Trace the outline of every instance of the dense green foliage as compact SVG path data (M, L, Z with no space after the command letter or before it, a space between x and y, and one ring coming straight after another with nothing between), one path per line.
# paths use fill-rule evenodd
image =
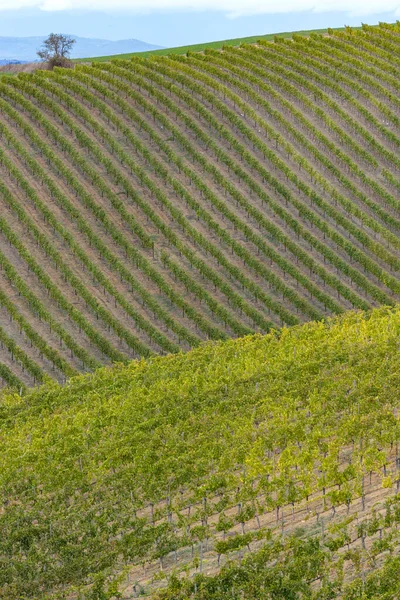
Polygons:
M196 575L192 581L182 580L173 574L166 590L156 596L165 600L224 600L228 597L233 600L259 600L263 598L278 600L298 600L306 598L310 600L333 600L339 597L344 600L365 600L369 599L390 600L397 598L400 591L400 583L398 575L400 571L400 557L387 556L382 567L363 578L359 573L354 582L343 585L343 573L327 575L332 565L331 556L328 550L318 538L302 540L294 536L285 540L268 544L261 550L247 556L241 565L233 563L224 567L218 575L211 577ZM355 571L359 566L361 557L356 553L348 552L346 558L353 561L352 567ZM317 580L320 585L314 585Z
M104 364L188 350L207 340L222 340L340 314L348 310L395 304L400 298L399 137L400 26L381 24L377 27L328 31L330 35L299 35L235 47L227 44L222 52L209 46L201 53L173 54L103 62L0 79L0 343L0 385L22 390L50 378L60 382Z
M400 168L400 24L378 26L264 40L234 48L235 43L160 56L145 56L0 78L0 380L0 454L0 597L9 600L104 600L148 594L164 600L281 599L394 599L398 593L400 498L399 416L400 354L400 210L398 173Z
M400 514L398 443L400 439L399 409L400 361L400 308L380 308L370 314L352 313L324 323L318 322L240 339L206 344L191 352L99 369L93 374L73 378L63 387L52 382L25 394L3 393L0 408L0 484L2 511L0 515L0 596L9 599L63 597L81 585L81 598L114 598L116 586L124 587L125 577L103 581L113 573L131 573L130 588L148 590L158 582L153 570L162 567L175 571L167 598L219 598L233 589L231 598L257 598L263 586L278 586L282 598L294 598L318 579L325 595L301 597L330 598L328 591L350 583L343 569L350 560L353 577L365 579L398 545ZM253 549L241 566L225 566L220 577L209 579L204 574L224 557L238 558ZM195 576L179 594L179 578L192 571ZM295 531L292 523L298 510L303 516ZM356 592L346 598L373 598ZM281 589L294 589L285 597ZM93 589L84 587L94 581Z

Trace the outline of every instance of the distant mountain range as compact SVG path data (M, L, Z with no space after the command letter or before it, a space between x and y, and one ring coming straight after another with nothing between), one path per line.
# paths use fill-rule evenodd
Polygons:
M153 45L136 39L132 39L113 41L100 39L84 38L73 36L76 41L76 43L71 54L71 58L80 58L112 55L151 50L160 48L160 46ZM28 62L37 60L36 52L42 44L46 36L37 36L33 37L0 37L0 64L7 64L19 62Z
M13 64L23 64L27 62L27 61L16 60L12 59L0 59L0 66L8 65Z

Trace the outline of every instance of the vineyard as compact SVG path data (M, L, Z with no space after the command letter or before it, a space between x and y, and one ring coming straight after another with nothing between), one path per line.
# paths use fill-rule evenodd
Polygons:
M400 458L399 454L400 308L381 307L366 313L355 311L338 317L235 340L208 343L190 352L100 368L94 373L72 377L65 386L50 382L21 396L18 392L3 392L0 401L0 597L9 600L106 600L147 596L160 600L276 599L281 600L378 599L392 600L399 597Z
M379 305L394 306L400 299L400 178L400 98L400 24L300 36L196 53L121 60L0 78L0 384L20 390L53 380L62 384L72 376L109 364L186 351L204 342L267 332L355 309L368 310Z

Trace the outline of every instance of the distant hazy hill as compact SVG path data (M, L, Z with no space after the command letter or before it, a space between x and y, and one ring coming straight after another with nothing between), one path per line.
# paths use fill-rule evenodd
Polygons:
M99 39L81 38L73 35L77 42L71 56L74 58L83 58L87 56L93 57L107 55L153 50L161 47L138 40L133 39L114 41ZM36 53L38 49L42 44L46 36L36 36L34 37L0 37L0 61L3 65L5 60L33 61L37 58Z
M26 61L15 60L5 58L7 59L0 59L0 66L9 65L17 65L26 64Z

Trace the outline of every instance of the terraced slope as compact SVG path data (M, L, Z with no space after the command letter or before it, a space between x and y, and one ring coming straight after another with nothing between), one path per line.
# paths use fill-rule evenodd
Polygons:
M0 83L0 292L1 382L20 388L52 378L59 381L102 364L190 349L205 340L226 339L339 314L349 309L366 309L380 304L393 305L400 297L399 145L400 25L383 25L379 28L333 32L327 37L316 35L183 56L138 58L2 79Z
M171 600L209 600L273 598L277 600L379 599L394 600L399 594L400 475L399 466L400 307L376 309L369 314L353 312L325 323L315 322L259 336L208 344L190 352L100 369L95 373L71 379L64 387L51 382L24 395L4 393L0 398L0 596L9 600L48 599L111 600L142 595Z

